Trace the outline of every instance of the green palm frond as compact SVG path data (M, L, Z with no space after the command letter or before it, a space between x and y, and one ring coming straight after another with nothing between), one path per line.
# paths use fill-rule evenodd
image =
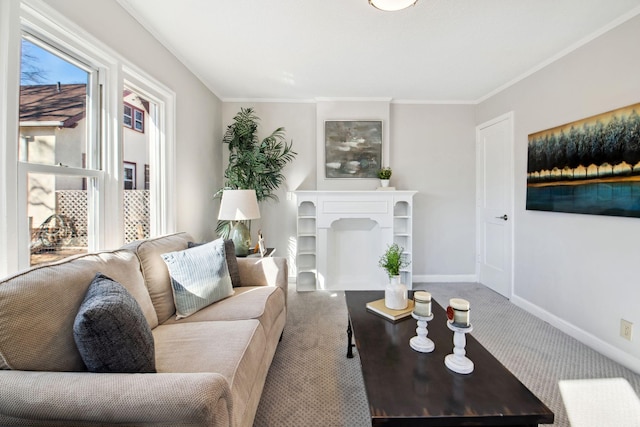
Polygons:
M236 189L255 189L258 202L265 200L279 201L275 193L286 179L282 171L285 166L294 160L297 154L292 148L293 142L286 142L285 128L281 127L276 129L267 137L260 141L257 135L259 119L252 108L241 108L234 118L232 124L227 127L222 142L229 145L229 164L224 173L225 181L225 188ZM216 231L219 235L227 236L231 226L223 224L219 221ZM221 195L222 189L217 192L216 196Z

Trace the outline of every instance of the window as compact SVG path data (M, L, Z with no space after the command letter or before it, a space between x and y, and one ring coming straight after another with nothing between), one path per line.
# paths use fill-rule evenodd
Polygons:
M99 194L103 176L99 135L100 124L100 87L98 83L98 71L55 46L25 32L22 41L20 99L19 97L18 185L22 194L18 194L20 214L28 224L28 233L21 238L28 239L29 256L29 266L51 261L86 252L98 243L95 235Z
M136 163L124 161L124 190L136 190Z
M134 123L134 129L140 132L144 132L144 114L141 110L135 109L134 110L134 114L135 118Z
M132 128L132 115L133 109L134 108L129 105L125 104L124 107L124 112L123 123L125 127Z
M144 111L137 107L126 102L124 103L123 124L124 126L139 132L144 133ZM132 94L128 91L125 91L125 99L128 94Z

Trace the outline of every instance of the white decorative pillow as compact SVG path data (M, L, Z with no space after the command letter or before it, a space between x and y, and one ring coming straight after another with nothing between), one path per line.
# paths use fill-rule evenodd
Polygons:
M226 261L224 243L223 239L218 239L209 243L184 250L163 254L162 257L168 268L170 274L172 288L176 309L176 319L184 318L219 300L226 298L234 293Z

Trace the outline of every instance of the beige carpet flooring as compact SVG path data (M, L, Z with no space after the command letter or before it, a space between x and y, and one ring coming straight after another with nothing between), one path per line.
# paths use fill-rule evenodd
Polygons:
M357 351L353 359L346 359L346 337L347 315L343 292L322 291L297 293L293 284L289 288L289 311L283 339L279 346L270 369L253 427L362 427L371 425ZM605 357L534 316L510 303L507 299L479 284L418 284L416 288L429 290L443 306L452 297L468 298L472 305L473 335L509 369L555 413L556 421L552 426L565 427L572 426L559 387L560 382L579 381L582 392L589 397L589 379L621 378L636 394L626 395L633 402L640 393L640 376ZM640 421L631 420L622 425L617 423L600 427L640 427ZM598 405L606 410L607 405Z

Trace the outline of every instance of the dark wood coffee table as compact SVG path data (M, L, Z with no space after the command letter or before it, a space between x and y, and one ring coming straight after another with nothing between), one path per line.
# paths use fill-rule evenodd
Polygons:
M529 390L470 334L466 334L466 355L474 362L475 368L471 374L464 375L452 372L444 365L444 357L453 352L453 333L446 325L446 314L443 308L433 300L434 319L428 324L428 337L436 344L433 353L418 353L409 346L409 339L415 335L416 321L411 317L395 324L366 310L366 303L384 297L383 292L369 291L345 291L349 317L349 335L353 331L361 365L373 426L533 426L554 422L554 413ZM349 337L349 354L352 345Z

